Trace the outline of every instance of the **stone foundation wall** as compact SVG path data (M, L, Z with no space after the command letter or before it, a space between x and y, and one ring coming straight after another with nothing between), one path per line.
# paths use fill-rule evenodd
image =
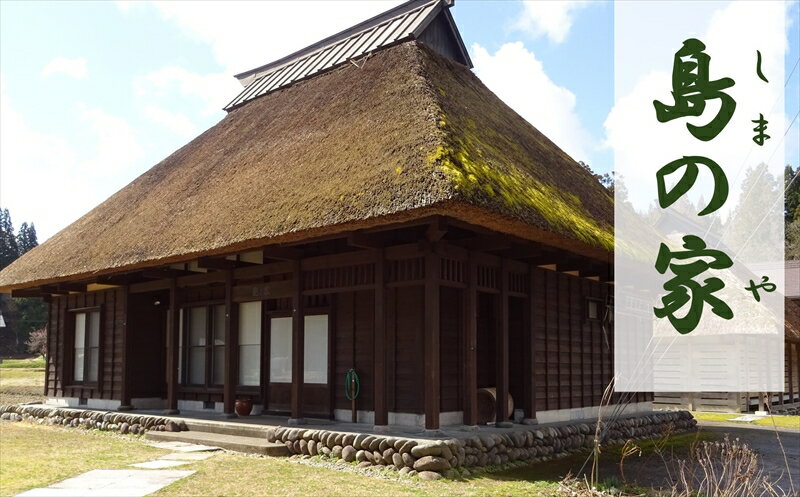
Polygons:
M265 429L267 441L284 443L292 454L305 457L320 456L365 466L377 466L426 479L437 479L443 476L467 475L470 468L543 461L590 449L595 442L595 423L585 422L546 426L530 426L516 425L513 429L479 433L467 437L434 440L361 433L352 433L294 427L277 427ZM186 431L188 426L182 421L158 416L24 405L0 406L0 419L95 429L140 435L148 431ZM650 439L695 430L696 422L688 411L668 411L628 417L601 423L601 444L606 445L618 445L630 440Z
M284 443L293 454L305 456L320 456L358 463L362 466L379 465L394 470L428 479L436 479L452 470L463 470L467 468L500 465L520 461L539 462L592 448L595 437L595 423L577 423L558 426L532 426L527 429L517 429L506 432L477 434L469 438L440 440L422 440L382 435L349 433L291 427L270 428L267 432L268 441ZM625 418L601 424L602 445L624 444L628 440L648 439L660 437L670 433L693 431L697 423L687 411L672 411Z
M149 430L174 432L187 430L185 423L158 416L150 416L113 412L79 409L44 407L21 405L6 405L0 407L0 419L11 421L27 421L40 424L57 425L68 427L79 427L87 429L97 429L105 431L114 431L124 434L142 435Z

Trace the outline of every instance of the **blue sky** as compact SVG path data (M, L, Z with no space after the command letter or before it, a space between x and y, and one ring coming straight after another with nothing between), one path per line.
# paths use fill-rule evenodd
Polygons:
M99 2L1 2L0 7L0 79L2 86L0 141L0 206L9 208L15 223L35 221L41 239L51 236L224 116L221 109L239 88L232 75L282 56L390 7L394 2L203 3ZM517 1L488 2L459 0L452 12L476 65L476 73L517 111L578 160L587 162L600 173L613 169L613 151L607 145L604 124L614 105L614 5L609 2L555 2L534 4ZM789 48L785 58L787 76L800 55L796 1L789 8ZM799 107L798 68L787 87L786 112L790 121ZM798 165L799 126L796 121L787 139L787 161ZM305 16L302 32L297 29L299 17Z

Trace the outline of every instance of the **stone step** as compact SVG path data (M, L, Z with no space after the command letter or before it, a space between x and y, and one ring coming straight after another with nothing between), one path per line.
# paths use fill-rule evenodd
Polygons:
M169 432L147 431L146 436L147 440L162 441L173 441L212 446L235 451L280 457L291 455L285 444L268 442L263 436L259 438L195 431Z
M249 424L237 422L230 422L206 420L199 420L183 419L189 431L194 432L216 433L218 434L265 439L267 430L271 427L257 424Z

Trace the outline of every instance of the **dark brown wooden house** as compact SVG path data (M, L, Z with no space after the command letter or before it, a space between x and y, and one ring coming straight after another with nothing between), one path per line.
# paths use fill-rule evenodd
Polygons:
M479 388L496 389L496 420L556 420L592 417L612 376L613 332L610 319L613 230L613 199L590 174L489 91L471 71L469 57L444 0L414 0L278 61L237 76L245 88L228 106L225 118L62 231L0 272L0 290L19 296L41 296L50 302L46 393L52 403L114 409L157 407L172 411L214 409L231 415L236 396L250 396L264 412L284 414L297 421L305 417L352 419L343 381L351 367L359 374L358 420L376 425L475 425L479 419ZM633 410L649 409L649 393L614 396Z

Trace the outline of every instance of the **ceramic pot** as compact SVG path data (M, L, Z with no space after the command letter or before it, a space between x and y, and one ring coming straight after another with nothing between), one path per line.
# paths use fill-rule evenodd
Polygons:
M236 413L240 416L249 416L251 412L253 407L253 403L252 399L248 398L238 398L235 402L235 409Z

